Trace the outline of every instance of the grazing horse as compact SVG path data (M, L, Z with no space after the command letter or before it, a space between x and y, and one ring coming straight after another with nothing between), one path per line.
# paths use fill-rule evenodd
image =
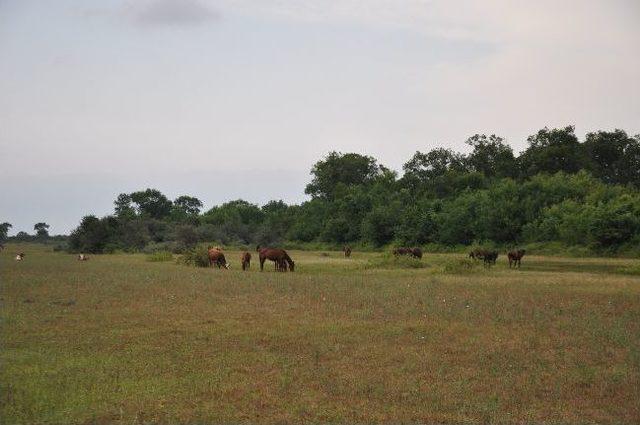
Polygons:
M422 251L420 248L416 247L411 248L405 247L400 247L393 250L393 256L407 255L414 258L419 259L423 258L422 257Z
M22 261L24 259L25 255L25 254L21 252L21 253L16 254L15 260L18 261Z
M513 263L513 267L518 267L519 269L521 265L521 261L522 257L526 254L524 249L516 249L518 250L513 250L509 251L507 255L509 262L509 267L511 268Z
M285 250L278 248L262 248L258 245L255 250L259 253L260 266L260 270L263 271L264 269L264 263L267 259L275 262L276 270L281 271L286 271L287 265L289 270L293 273L295 264Z
M350 257L352 250L350 246L347 245L343 247L344 256L346 257Z
M86 261L90 258L82 253L78 255L77 258L78 261Z
M211 267L215 264L219 268L224 267L225 269L229 269L230 265L227 263L223 252L218 249L214 248L210 248L208 251L209 266Z
M495 265L497 261L498 255L498 251L492 250L493 251L488 251L483 260L486 266Z
M245 251L241 256L241 257L242 270L244 271L250 268L251 256L251 254L250 253Z
M478 248L473 250L469 253L469 257L475 260L483 260L484 266L488 266L496 263L498 256L498 252L494 250L490 250L481 248Z

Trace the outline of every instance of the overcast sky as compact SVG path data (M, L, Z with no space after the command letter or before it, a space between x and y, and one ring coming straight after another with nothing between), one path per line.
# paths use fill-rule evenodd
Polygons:
M502 135L518 152L526 147L526 137L540 128L574 124L580 137L592 130L621 128L632 134L640 133L640 1L636 0L507 0L475 1L425 0L165 0L64 1L0 0L0 220L13 223L12 233L22 230L32 233L35 221L47 221L53 234L70 232L84 214L111 214L116 194L154 186L172 198L184 194L198 196L207 207L239 197L261 204L272 198L301 203L312 164L332 150L369 154L398 171L414 152L443 146L465 151L464 139L478 132Z

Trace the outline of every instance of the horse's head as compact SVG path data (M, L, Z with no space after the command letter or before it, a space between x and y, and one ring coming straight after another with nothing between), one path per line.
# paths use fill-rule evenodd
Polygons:
M262 246L258 245L256 247L256 252L259 252L261 247Z
M294 270L295 264L293 260L292 259L289 263L289 269L292 273Z
M225 263L224 265L225 269L229 270L230 268L230 263Z

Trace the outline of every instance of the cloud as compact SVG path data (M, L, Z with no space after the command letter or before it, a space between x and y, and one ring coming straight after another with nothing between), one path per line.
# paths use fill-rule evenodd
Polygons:
M133 6L129 7L127 11L137 23L148 26L190 26L203 24L220 18L218 12L213 9L208 5L197 0L152 0L141 4L137 3Z

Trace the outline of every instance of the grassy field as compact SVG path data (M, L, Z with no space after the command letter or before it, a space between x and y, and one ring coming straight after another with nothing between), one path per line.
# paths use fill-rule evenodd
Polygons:
M143 255L96 255L86 262L35 245L9 246L0 254L1 320L0 423L126 423L225 422L298 423L302 422L579 423L640 423L640 260L582 259L526 256L521 270L509 270L503 255L492 270L471 266L459 254L425 255L421 269L380 269L381 255L355 253L350 260L335 252L289 252L296 261L296 273L259 272L256 260L246 274L239 270L239 252L228 252L232 271L193 268L169 262L151 262ZM21 248L27 254L24 262L15 262L11 256Z

